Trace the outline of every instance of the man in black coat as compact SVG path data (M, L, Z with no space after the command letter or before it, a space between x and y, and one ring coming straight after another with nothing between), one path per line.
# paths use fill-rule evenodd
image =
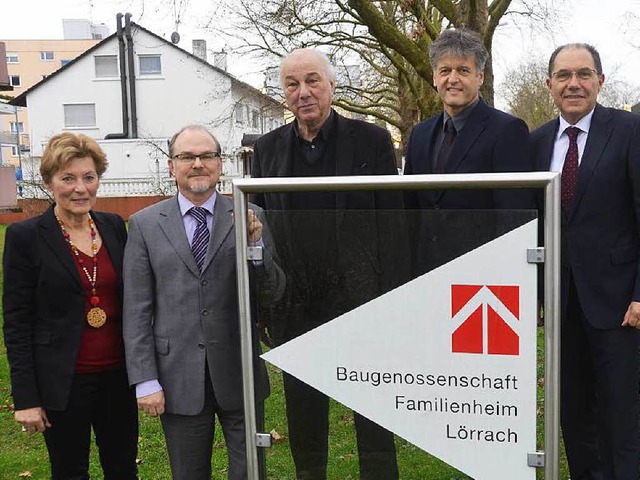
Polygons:
M638 417L638 329L640 324L640 118L627 112L603 107L597 103L597 96L604 81L600 56L592 46L585 44L569 44L557 48L550 58L547 85L561 116L532 132L531 138L537 170L562 171L561 280L562 331L561 336L561 421L571 479L638 480L640 452Z
M444 111L416 125L411 134L407 149L404 174L521 172L532 170L528 148L528 128L523 121L490 106L478 95L484 80L484 68L489 55L477 33L464 29L453 29L444 31L430 46L430 59L433 70L433 81L444 106ZM415 207L425 209L455 209L532 208L534 199L528 191L514 189L464 189L441 191L423 191L409 197L408 208Z
M259 194L252 200L267 211L281 265L287 274L287 290L284 301L273 306L269 330L276 344L284 343L383 293L398 284L400 261L390 252L394 233L386 220L394 221L391 215L385 216L380 210L402 208L402 196L398 193L367 191L350 192L304 192ZM347 119L331 109L331 104L336 82L334 69L325 55L315 49L294 50L281 64L281 80L288 106L296 120L261 137L255 146L251 173L253 177L294 177L398 174L390 134L384 129L362 121ZM328 397L285 372L284 379L290 444L298 479L326 480L328 442ZM393 434L354 412L362 479L394 480L398 478Z
M404 171L404 175L441 174L498 173L531 171L532 167L529 151L529 134L527 126L522 120L489 106L480 96L488 54L479 35L473 31L462 28L443 31L429 48L429 56L433 71L433 83L443 103L444 111L414 126L408 143ZM405 206L410 209L419 209L415 223L416 231L412 236L414 244L412 249L414 273L421 274L445 263L491 240L522 222L524 217L507 217L504 210L513 209L534 209L534 199L531 191L522 189L488 189L410 190L405 197ZM504 211L481 213L477 210L498 210ZM476 210L468 213L458 210Z

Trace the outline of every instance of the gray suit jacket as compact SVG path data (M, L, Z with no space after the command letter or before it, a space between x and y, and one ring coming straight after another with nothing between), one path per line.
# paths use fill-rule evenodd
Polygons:
M202 273L198 269L190 249L176 197L160 202L133 215L130 219L130 236L125 249L123 329L129 380L132 385L157 378L164 390L166 412L193 416L203 409L205 388L204 379L206 358L216 399L222 410L243 409L242 380L237 293L233 201L219 194L215 204L212 232ZM267 296L275 295L280 278L266 247L263 266L252 268L262 287L261 292ZM268 381L263 362L255 355L256 398L263 399L268 395ZM260 353L257 335L253 335L256 353Z

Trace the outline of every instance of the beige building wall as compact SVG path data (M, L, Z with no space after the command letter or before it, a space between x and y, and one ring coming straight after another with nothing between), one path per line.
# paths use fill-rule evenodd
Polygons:
M63 66L63 64L74 59L99 42L100 40L1 40L6 45L7 68L10 82L19 76L19 86L14 85L14 90L9 92L2 92L6 95L16 97ZM20 136L20 143L28 148L29 144L29 131L27 109L19 109L17 121L23 123L23 132ZM6 165L19 165L19 156L15 148L9 147L2 147L2 163ZM4 141L11 132L11 123L16 121L16 116L2 115L0 119L0 135Z

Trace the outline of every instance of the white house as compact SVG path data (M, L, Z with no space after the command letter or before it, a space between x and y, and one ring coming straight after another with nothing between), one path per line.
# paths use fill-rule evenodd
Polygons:
M241 140L244 134L262 134L284 123L284 107L281 103L206 61L206 50L200 41L193 41L203 59L182 49L129 20L127 14L124 27L118 25L117 31L48 77L15 98L11 104L28 107L31 160L23 169L26 178L30 169L35 172L45 144L52 135L64 131L86 134L99 140L108 156L110 166L104 178L101 194L114 196L157 193L162 182L172 186L167 174L166 160L167 140L180 128L191 123L208 126L220 141L225 161L225 175L235 176L243 173ZM119 184L118 190L109 189L109 184ZM122 184L136 185L130 188Z

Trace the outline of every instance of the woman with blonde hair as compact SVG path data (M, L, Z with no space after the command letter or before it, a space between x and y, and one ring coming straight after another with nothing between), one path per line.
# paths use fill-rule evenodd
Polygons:
M88 479L91 432L93 427L105 480L128 480L137 478L136 458L138 429L137 410L134 392L129 387L125 368L121 323L122 301L122 260L126 237L125 223L118 215L93 211L101 175L106 171L106 156L94 140L84 135L62 133L51 138L43 154L40 170L45 186L51 193L55 203L40 216L10 225L6 232L4 255L4 335L10 370L16 421L29 433L42 432L47 446L53 479Z

